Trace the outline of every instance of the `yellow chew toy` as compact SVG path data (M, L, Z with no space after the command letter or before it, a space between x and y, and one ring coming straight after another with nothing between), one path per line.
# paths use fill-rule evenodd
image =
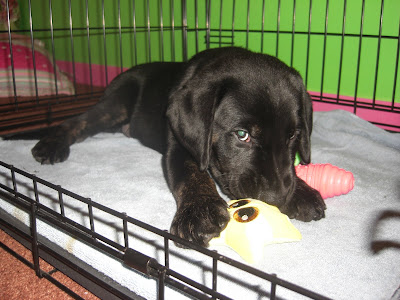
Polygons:
M253 263L259 261L262 257L263 251L263 247L268 244L298 241L302 238L300 233L292 224L287 216L281 213L277 207L269 205L261 201L252 199L244 199L240 200L233 200L228 203L228 208L231 218L226 228L221 232L220 236L215 238L210 241L210 245L227 245L239 254L246 262Z

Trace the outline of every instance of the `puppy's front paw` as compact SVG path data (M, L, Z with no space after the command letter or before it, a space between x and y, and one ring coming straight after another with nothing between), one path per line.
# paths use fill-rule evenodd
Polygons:
M183 203L175 215L171 227L171 233L185 239L193 242L199 245L207 247L210 240L215 237L219 236L220 232L225 228L230 219L230 216L227 210L227 205L225 201L219 197L203 196L201 198L189 203Z
M314 220L315 221L325 217L325 212L326 206L322 198L318 192L312 196L307 199L297 199L292 202L287 213L290 218L294 218L302 221L307 222Z
M310 187L303 181L299 179L296 190L293 197L290 202L281 209L282 212L286 214L291 218L294 218L303 221L308 222L314 220L318 220L325 217L325 213L326 205L319 192L316 190Z
M52 164L65 161L69 155L69 146L65 139L63 138L51 136L47 136L39 141L31 150L32 154L36 161L40 162L42 164Z

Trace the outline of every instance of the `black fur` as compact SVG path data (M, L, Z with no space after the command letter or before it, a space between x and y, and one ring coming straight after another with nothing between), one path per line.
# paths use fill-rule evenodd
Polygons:
M299 152L303 163L310 163L310 138L312 127L312 105L299 74L294 70L275 58L267 55L254 53L240 48L221 48L202 52L196 55L187 63L153 63L135 67L119 75L107 88L100 102L92 109L78 117L68 120L54 129L31 150L37 162L54 164L68 159L69 145L102 131L122 129L127 135L139 139L142 143L163 153L166 178L177 203L177 211L171 226L171 232L201 245L207 245L210 239L219 235L229 220L225 202L217 192L215 181L225 194L234 199L251 197L275 205L291 217L306 221L317 220L324 217L325 205L319 193L296 176L293 164L295 153Z

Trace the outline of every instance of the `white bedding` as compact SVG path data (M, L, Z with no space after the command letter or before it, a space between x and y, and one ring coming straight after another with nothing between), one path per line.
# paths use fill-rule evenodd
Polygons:
M270 245L264 248L264 259L254 266L268 273L275 273L278 277L335 299L399 299L400 273L400 247L388 247L375 254L371 251L371 241L376 240L386 240L400 245L400 217L376 220L386 210L400 215L400 135L386 132L345 111L315 112L312 140L312 162L317 163L330 163L352 172L355 178L355 187L349 194L327 199L326 218L317 222L304 223L293 221L304 237L300 242ZM168 230L176 209L174 200L163 177L160 154L143 146L136 140L127 138L121 134L104 134L97 135L71 147L71 154L66 162L52 166L38 164L29 153L36 142L23 140L15 141L0 140L0 160L81 195L161 229ZM154 299L156 295L156 282L129 269L105 255L41 222L38 226L39 233L146 299ZM224 274L218 282L218 291L236 299L268 299L262 293L269 290L269 286L261 285L261 281L242 273L233 274L231 267L222 265L220 272ZM191 250L184 250L171 245L171 268L211 287L211 260ZM154 235L129 227L131 247L163 262L162 240ZM96 231L109 238L122 243L121 224L115 225L116 220L104 219L104 214L94 210ZM79 205L65 196L66 216L88 227L89 219L81 214L86 211L85 205ZM0 208L29 225L29 216L0 199ZM59 210L54 192L41 193L41 201L55 210ZM215 247L220 253L241 261L241 257L227 247ZM299 299L294 294L278 287L277 293L278 299ZM0 168L0 181L10 186L9 173L4 168ZM165 299L177 299L186 297L169 288ZM19 191L32 195L31 183L27 182Z

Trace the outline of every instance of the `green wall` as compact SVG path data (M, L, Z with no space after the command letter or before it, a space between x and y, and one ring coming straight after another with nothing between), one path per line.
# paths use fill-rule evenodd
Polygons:
M345 35L342 39L342 29L344 6L344 0L329 0L327 30L325 30L327 5L325 1L312 0L311 28L309 28L310 0L280 0L279 34L278 35L278 0L266 0L263 15L263 0L257 0L211 0L210 26L211 40L211 47L232 44L277 56L300 71L306 82L309 90L342 95L354 96L357 91L357 97L392 101L395 94L395 102L400 102L400 76L397 76L397 86L394 94L394 80L398 53L400 8L400 0L384 0L382 26L380 31L381 0L366 0L364 10L364 23L361 25L362 0L347 0ZM149 0L150 36L148 32L147 0L120 0L120 14L118 8L118 0L104 0L105 6L106 50L104 46L102 4L100 0L87 0L90 30L90 63L122 67L129 67L138 63L163 60L170 61L182 61L184 57L182 45L182 1L174 0ZM71 0L73 35L73 51L71 46L69 8L67 0L52 0L54 51L57 60L72 61L72 52L76 62L89 63L89 51L86 24L86 1ZM194 0L187 0L188 31L187 35L188 57L206 48L207 21L206 16L206 0L198 0L197 9ZM48 0L32 0L32 15L35 37L46 41L48 49L52 52L53 48L50 37L50 9ZM20 1L22 15L21 29L29 29L29 16L28 1ZM119 39L119 15L121 22L121 49ZM136 33L132 28L134 24L133 11L135 11ZM363 38L360 44L360 29L362 25ZM376 36L382 35L380 45ZM197 26L195 16L196 8L198 13ZM293 13L295 9L295 23L293 27ZM340 73L340 89L338 89ZM358 85L356 92L356 80Z

